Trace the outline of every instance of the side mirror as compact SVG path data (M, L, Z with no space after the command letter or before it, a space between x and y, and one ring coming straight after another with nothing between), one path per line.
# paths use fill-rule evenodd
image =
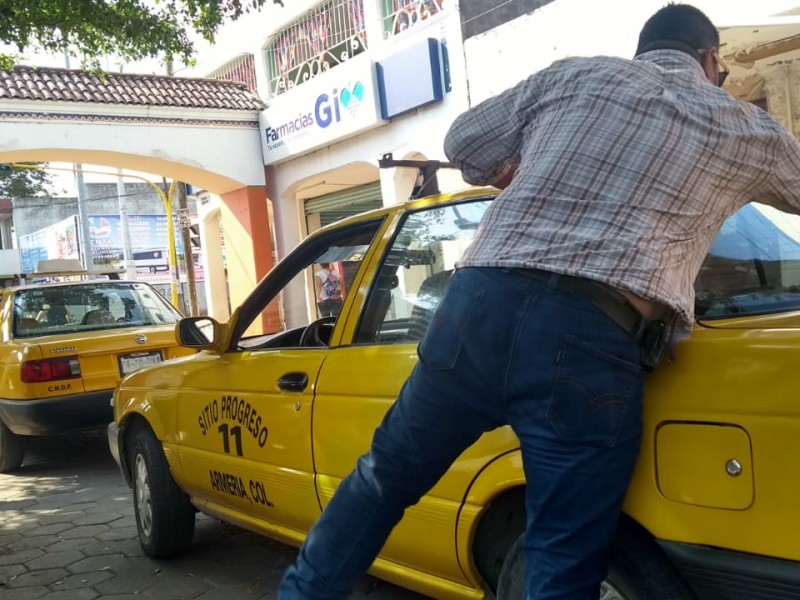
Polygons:
M379 274L376 283L377 288L382 291L391 291L399 286L399 278L396 274L392 273L393 274Z
M177 340L183 346L198 349L215 349L219 341L223 339L222 330L224 327L213 318L205 316L199 317L187 317L180 320L176 327Z

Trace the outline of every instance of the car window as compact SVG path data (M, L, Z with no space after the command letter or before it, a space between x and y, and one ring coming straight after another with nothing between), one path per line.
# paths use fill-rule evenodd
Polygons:
M14 299L14 337L27 337L104 329L113 329L130 327L175 324L181 315L151 287L143 283L111 282L99 282L90 284L51 286L16 291Z
M380 266L359 323L355 343L407 343L421 340L434 313L442 298L456 263L472 241L480 221L490 203L489 198L466 203L428 208L410 213L406 216Z
M769 206L753 203L745 206L727 220L712 244L695 282L696 317L705 319L796 310L800 309L800 216L787 214Z
M326 346L348 298L355 287L359 269L384 219L378 219L336 229L307 239L284 259L260 284L243 304L236 330L244 333L234 342L236 348L243 350ZM282 311L281 331L269 334L252 333L253 325L265 321L279 297L281 301ZM309 325L320 321L323 326L307 331Z

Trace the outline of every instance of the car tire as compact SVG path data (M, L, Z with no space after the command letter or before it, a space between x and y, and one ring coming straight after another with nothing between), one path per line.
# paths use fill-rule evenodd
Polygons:
M662 550L645 530L627 517L622 517L613 546L609 573L602 585L599 600L695 600L695 594ZM525 578L525 557L523 548L524 534L511 546L500 573L496 600L520 600L524 598Z
M129 455L136 521L140 543L146 555L153 558L165 558L182 553L191 543L195 526L195 511L186 493L178 487L172 476L159 441L149 428L142 427L133 433Z
M0 420L0 473L4 473L15 470L21 466L24 457L26 441L25 437L14 433Z

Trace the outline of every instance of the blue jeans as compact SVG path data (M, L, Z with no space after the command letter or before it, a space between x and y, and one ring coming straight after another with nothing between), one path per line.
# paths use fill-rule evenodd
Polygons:
M640 444L643 372L639 365L639 344L590 301L510 269L466 268L457 271L419 349L419 361L375 434L369 452L359 459L353 472L343 481L305 541L296 564L288 569L279 590L279 600L346 598L356 582L370 566L407 506L415 504L440 478L456 458L484 432L509 423L520 440L527 486L526 507L527 598L538 600L596 600L608 567L609 549Z

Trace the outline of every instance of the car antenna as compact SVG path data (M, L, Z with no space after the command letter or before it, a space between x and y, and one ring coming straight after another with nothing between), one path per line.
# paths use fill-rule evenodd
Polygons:
M426 196L438 194L440 193L438 182L437 173L440 168L457 168L452 163L435 160L395 160L392 153L386 153L378 161L379 168L409 167L418 169L418 175L409 199L415 199Z

